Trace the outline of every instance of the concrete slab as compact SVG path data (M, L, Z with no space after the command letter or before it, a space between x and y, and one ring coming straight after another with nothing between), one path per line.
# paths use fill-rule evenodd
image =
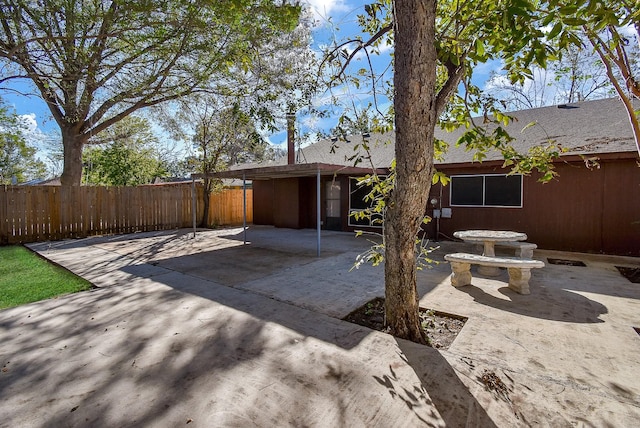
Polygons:
M190 240L189 231L159 232L32 245L39 253L89 279L104 288L0 311L0 426L248 426L554 426L634 426L640 415L640 337L632 327L640 325L640 289L619 274L614 265L640 266L639 260L570 254L584 260L587 267L547 266L532 273L530 296L522 296L508 289L506 271L496 278L482 278L473 271L472 285L456 289L449 284L450 267L443 263L418 274L421 305L470 317L449 351L437 351L339 320L343 315L384 292L382 267L348 272L357 254L367 249L367 241L342 233L322 233L323 256L315 257L315 232L253 227L248 232L250 245L242 246L242 229L203 231ZM490 372L500 377L509 390L502 396L486 389L481 377ZM474 251L463 244L444 242L432 256L440 261L447 252ZM555 255L537 250L534 257L542 260Z

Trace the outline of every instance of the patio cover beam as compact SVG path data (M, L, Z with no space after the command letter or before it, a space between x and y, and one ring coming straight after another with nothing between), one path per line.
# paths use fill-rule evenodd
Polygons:
M237 169L219 172L212 174L213 177L223 179L243 179L244 207L244 223L243 227L244 231L244 243L247 243L246 232L247 228L246 223L246 180L266 180L284 178L311 177L316 176L316 200L317 208L316 212L317 220L316 226L317 230L317 256L320 257L321 247L321 176L351 175L358 176L362 176L373 173L372 168L364 168L322 163L312 163L308 164L291 164ZM192 179L198 179L204 176L201 174L192 174ZM384 174L387 170L379 169L374 172L380 174Z
M309 164L303 164L281 165L236 169L218 172L211 175L216 178L225 179L242 179L244 176L246 180L265 180L281 178L312 177L319 173L321 176L344 175L350 175L363 176L374 171L370 168L352 167L348 166L322 163L311 163ZM192 174L192 177L198 179L203 177L203 174ZM375 171L380 174L384 174L386 170L380 169Z

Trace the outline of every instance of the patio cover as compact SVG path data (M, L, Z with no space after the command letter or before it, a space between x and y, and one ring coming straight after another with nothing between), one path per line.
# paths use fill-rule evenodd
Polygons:
M352 166L320 163L305 163L303 164L289 164L259 167L253 166L245 168L234 169L215 173L213 176L217 178L234 178L250 180L264 180L282 178L290 178L314 176L341 175L352 175L363 176L374 171L370 168L356 167ZM191 176L197 178L202 178L203 174L195 174ZM378 168L377 173L384 174L384 170Z
M317 256L320 257L321 245L321 176L348 175L364 176L364 175L373 173L373 169L343 165L319 163L310 163L306 164L289 164L259 167L261 166L253 166L245 168L241 168L219 172L211 175L216 178L232 178L243 179L243 190L244 194L243 211L243 225L244 243L247 243L246 234L247 227L246 222L246 180L267 180L272 179L305 177L316 176L317 216ZM204 174L192 174L192 180L203 178ZM386 171L378 168L375 172L383 175ZM194 210L194 237L195 235L195 208Z

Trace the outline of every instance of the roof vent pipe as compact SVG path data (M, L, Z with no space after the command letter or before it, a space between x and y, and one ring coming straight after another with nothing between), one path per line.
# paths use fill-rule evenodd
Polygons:
M286 114L287 124L287 164L295 164L295 114L290 112Z

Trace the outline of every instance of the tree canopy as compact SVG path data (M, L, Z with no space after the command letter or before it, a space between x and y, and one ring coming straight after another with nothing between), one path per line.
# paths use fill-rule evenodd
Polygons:
M458 2L451 0L379 0L367 5L359 20L368 37L356 37L331 47L323 64L333 66L329 85L357 85L366 80L374 92L374 108L378 113L378 130L395 129L396 161L390 189L379 203L384 212L384 237L383 245L385 268L386 320L391 332L398 336L418 341L424 340L418 320L418 299L416 285L416 251L415 238L420 229L432 180L438 176L433 166L434 158L448 148L443 142L434 140L435 125L450 130L461 127L468 129L457 142L473 152L476 160L482 161L488 149L498 150L514 172L526 173L534 169L540 170L547 181L554 176L549 160L558 155L558 149L550 142L531 153L517 153L509 144L511 139L502 126L511 119L473 83L473 72L477 66L488 61L499 61L510 83L521 83L532 76L532 68L546 69L549 59L557 59L562 51L571 46L582 46L579 33L587 37L607 69L607 74L619 93L634 93L637 89L625 50L621 48L625 41L620 29L633 25L638 32L639 7L636 2L592 2L584 0L535 2L524 0ZM373 67L348 72L352 60L361 54L371 63L370 56L376 54L384 44L393 44L393 81L377 74ZM384 94L394 100L390 111L381 111L376 94ZM472 114L482 114L485 121L494 121L495 127L479 127L474 125ZM625 77L624 85L617 83L611 69L617 65L620 75ZM629 113L632 126L638 119L631 107Z
M147 120L134 116L129 116L100 133L92 139L92 143L83 154L83 160L85 183L96 185L123 186L134 186L142 184L149 184L157 177L162 177L166 175L168 165L163 161L158 145L158 141L153 133Z
M637 49L640 44L640 4L634 0L608 0L600 1L574 0L568 3L555 0L551 0L542 4L539 24L551 28L547 37L558 45L561 52L574 46L593 49L601 61L607 76L626 109L636 142L637 150L640 157L640 122L632 101L640 98L640 71L638 67Z
M222 81L229 72L248 69L255 58L254 47L267 40L294 29L300 12L300 6L269 0L209 0L194 2L186 0L133 2L90 0L46 0L37 3L21 0L7 0L0 11L0 58L5 62L3 82L16 79L28 79L47 104L61 131L64 150L64 168L61 180L64 185L79 185L81 177L81 155L83 146L91 138L139 109L159 104L208 87L212 79Z
M190 172L202 175L204 188L203 196L204 210L201 226L207 227L208 210L210 194L222 183L211 175L235 164L261 161L270 155L268 142L262 138L251 115L242 110L239 104L228 104L235 98L206 94L195 94L178 102L177 109L172 109L170 113L165 111L162 116L162 124L175 140L181 140L190 145L190 155L186 158L187 167Z
M46 172L45 164L35 157L36 148L31 145L27 142L24 134L26 129L22 120L0 99L0 184L7 184L20 183L35 178L43 178Z
M615 94L613 85L609 79L599 57L587 46L582 47L570 46L558 59L549 61L547 69L535 67L531 69L532 75L521 83L512 83L502 75L494 72L485 86L485 93L505 106L506 110L510 111L534 108L557 104L564 104L609 97Z

